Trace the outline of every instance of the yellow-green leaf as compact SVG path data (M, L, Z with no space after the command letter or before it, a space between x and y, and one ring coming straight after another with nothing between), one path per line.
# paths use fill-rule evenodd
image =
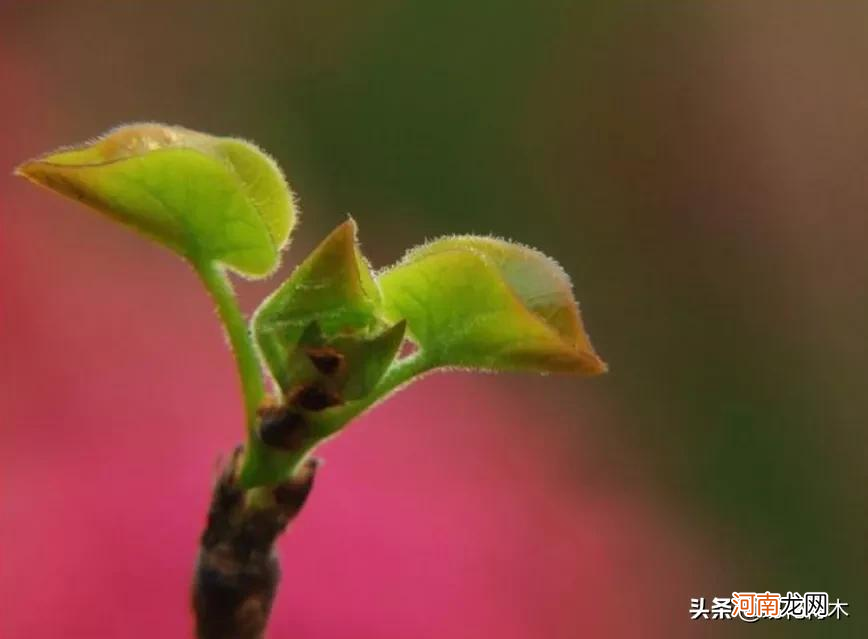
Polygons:
M236 139L213 136L178 127L147 123L123 126L94 141L35 159L18 167L17 173L40 185L83 203L143 233L197 264L217 262L247 276L264 276L274 270L295 221L296 213L292 195L280 169L267 155L252 144Z
M380 296L367 263L361 254L357 243L355 221L349 219L334 230L257 310L253 320L255 338L274 378L284 390L293 382L289 365L291 356L303 332L314 322L327 338L343 332L366 330L377 325L376 313Z
M542 372L572 372L596 374L606 371L606 366L594 351L584 329L569 279L554 260L533 249L497 239L472 236L461 236L440 239L413 250L398 264L377 277L382 291L384 314L391 320L406 319L411 333L435 365L468 367L492 370L526 370Z

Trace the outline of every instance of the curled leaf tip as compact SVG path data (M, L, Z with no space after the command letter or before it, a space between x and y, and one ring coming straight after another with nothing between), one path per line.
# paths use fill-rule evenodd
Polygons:
M328 236L328 240L336 244L341 244L345 246L354 245L357 241L358 225L352 217L348 216L346 220L338 225Z
M378 275L387 317L406 318L410 332L438 365L494 370L520 370L596 375L607 371L606 365L596 353L584 328L569 278L556 262L535 249L495 238L475 236L452 236L433 241L410 251L400 263Z

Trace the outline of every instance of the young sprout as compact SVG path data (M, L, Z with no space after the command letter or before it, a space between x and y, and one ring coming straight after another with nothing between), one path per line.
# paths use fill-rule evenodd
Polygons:
M597 375L607 370L586 335L569 278L554 260L533 249L493 237L448 236L410 250L400 262L375 273L359 249L356 224L351 218L336 228L259 307L248 324L239 308L226 271L248 278L263 278L275 271L299 213L293 195L279 167L262 150L243 140L208 135L179 127L149 123L122 126L93 141L52 153L20 165L16 173L39 185L76 200L128 226L177 253L193 267L215 303L236 361L246 414L246 443L234 453L217 481L199 555L192 597L200 639L262 637L279 577L273 543L308 498L317 464L310 454L322 442L342 430L356 416L430 370L450 368Z

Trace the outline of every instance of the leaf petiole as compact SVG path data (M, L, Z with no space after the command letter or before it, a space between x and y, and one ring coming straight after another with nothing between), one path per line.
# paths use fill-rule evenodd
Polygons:
M257 422L257 411L264 397L264 387L259 360L256 354L246 321L239 307L232 287L222 267L212 262L200 261L192 264L215 304L229 343L234 355L244 398L246 423L248 434L254 433Z

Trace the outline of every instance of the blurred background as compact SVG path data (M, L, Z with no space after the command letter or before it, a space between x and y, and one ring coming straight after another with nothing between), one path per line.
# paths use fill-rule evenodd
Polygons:
M865 637L868 608L868 473L866 469L868 274L868 76L868 4L776 0L723 2L330 0L316 2L0 3L0 111L4 125L0 164L0 638L188 637L188 582L217 459L241 439L242 410L234 369L206 295L184 263L117 226L9 175L14 164L59 145L81 141L120 123L151 119L254 140L277 157L299 195L304 214L279 279L349 212L357 219L365 251L376 267L388 265L412 245L444 233L477 232L516 238L557 258L572 276L590 334L612 373L598 379L434 375L372 411L320 452L327 461L307 509L280 543L285 572L269 636L317 639L659 637ZM823 591L850 604L848 619L801 622L690 621L690 598L762 591ZM239 285L245 308L252 310L278 279Z

